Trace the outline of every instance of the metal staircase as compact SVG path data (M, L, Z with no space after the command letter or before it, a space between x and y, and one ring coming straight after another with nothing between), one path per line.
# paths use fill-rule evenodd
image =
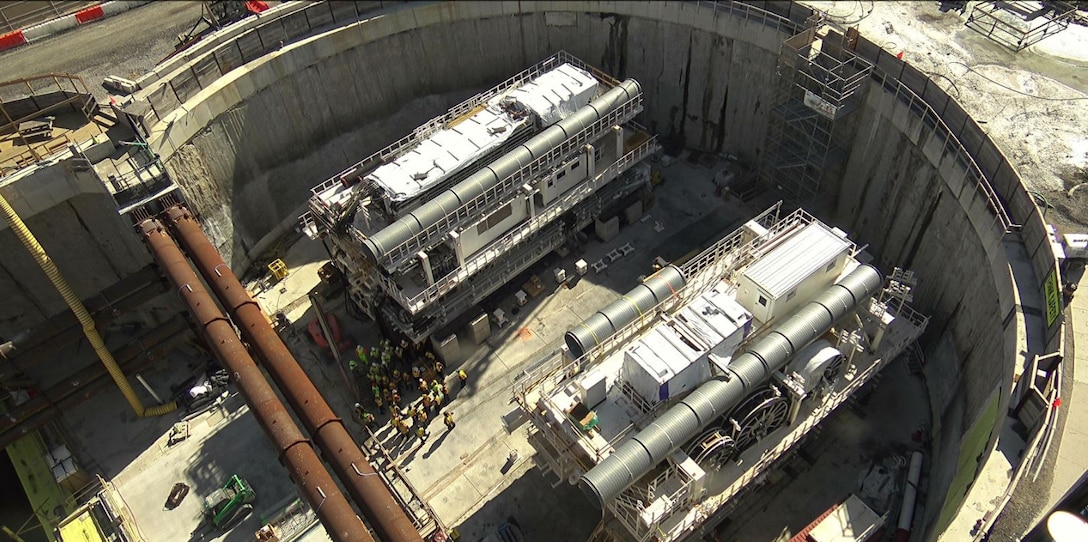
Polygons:
M369 427L365 429L365 437L362 443L362 449L368 460L381 477L395 499L416 527L422 538L429 540L437 532L447 532L446 528L432 508L424 501L401 469Z

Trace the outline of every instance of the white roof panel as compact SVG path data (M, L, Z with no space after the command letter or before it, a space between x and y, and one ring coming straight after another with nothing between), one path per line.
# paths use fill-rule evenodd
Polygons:
M659 325L646 336L658 335L670 349L665 351L660 350L656 343L653 345L654 350L670 368L673 372L679 374L688 367L691 363L695 362L704 351L697 350L682 341L676 331L667 325Z
M850 243L837 235L818 222L813 222L808 225L752 264L743 272L743 276L774 298L782 297L810 276L849 248Z
M675 374L667 364L663 362L655 351L648 345L640 341L626 351L625 355L625 359L632 360L641 368L644 374L653 378L656 383L660 384L668 381Z
M495 106L489 106L453 127L441 129L418 143L409 151L403 154L391 163L380 166L367 177L383 189L391 200L398 201L409 199L425 191L466 166L492 149L502 144L517 128L526 123L527 119L515 120Z
M380 166L367 176L394 201L403 201L419 195L470 164L504 142L519 128L531 122L531 117L514 118L502 109L502 102L513 100L535 113L546 127L586 105L597 92L597 80L587 73L569 64L564 64L517 88L489 99L484 108L454 125L440 129L418 143L391 163Z
M585 71L565 63L533 80L533 81L510 92L509 96L530 109L548 125L558 121L588 104L597 91L598 81Z
M678 320L682 321L684 326L705 343L711 347L715 346L723 340L725 336L735 331L736 325L728 330L720 329L718 324L722 324L728 328L730 323L727 318L717 322L713 325L697 314L707 308L707 302L700 296L694 300L678 314Z
M734 299L724 292L708 292L695 299L689 306L696 309L695 314L724 337L731 335L735 330L743 326L752 317Z

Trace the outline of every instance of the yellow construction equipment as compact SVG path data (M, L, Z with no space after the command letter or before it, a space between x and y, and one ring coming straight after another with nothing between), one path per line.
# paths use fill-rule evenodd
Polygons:
M267 265L269 271L276 281L282 280L284 278L289 274L289 269L281 259L276 259Z

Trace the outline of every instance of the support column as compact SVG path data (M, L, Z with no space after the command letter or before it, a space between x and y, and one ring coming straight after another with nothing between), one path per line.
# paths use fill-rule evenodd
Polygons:
M594 156L595 149L592 144L586 144L584 147L584 151L586 156L587 170L587 179L592 181L596 176L597 172L596 171L595 154Z

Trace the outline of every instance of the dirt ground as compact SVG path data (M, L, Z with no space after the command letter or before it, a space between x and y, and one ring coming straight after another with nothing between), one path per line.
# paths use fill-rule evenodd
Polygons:
M860 32L892 54L903 53L903 58L926 74L958 101L982 126L1010 160L1046 212L1046 219L1064 232L1088 231L1088 27L1075 24L1016 53L964 25L971 11L942 10L941 2L805 1L806 5L826 12L831 20L845 26L857 26Z

